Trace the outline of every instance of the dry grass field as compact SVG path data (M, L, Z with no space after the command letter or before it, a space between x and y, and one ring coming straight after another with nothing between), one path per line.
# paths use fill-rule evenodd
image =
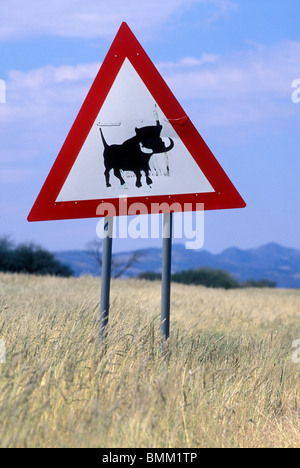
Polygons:
M112 282L109 333L106 341L98 342L100 280L93 278L65 279L19 275L0 274L0 338L6 343L6 363L0 364L0 447L78 447L133 448L264 447L300 447L300 365L292 362L292 341L300 338L300 291L255 289L225 291L172 284L171 334L168 351L163 357L159 351L160 329L160 283L132 280L128 281L116 280Z

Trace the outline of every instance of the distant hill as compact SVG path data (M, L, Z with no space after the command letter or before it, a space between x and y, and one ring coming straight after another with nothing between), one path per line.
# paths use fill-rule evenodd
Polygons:
M231 247L218 254L213 254L204 250L186 250L184 246L180 244L173 244L172 265L172 273L183 270L199 268L204 266L214 268L222 269L229 272L237 279L242 282L252 279L256 280L267 279L276 282L278 287L287 288L300 288L300 251L298 250L281 246L275 243L270 243L255 249L243 250ZM57 259L61 262L70 266L76 276L85 275L92 275L96 276L101 274L101 270L94 259L91 254L85 251L66 251L55 253ZM143 272L148 271L161 272L162 253L160 248L148 248L142 251L143 255L139 262L134 265L126 272L126 276L134 277ZM119 261L126 261L132 252L115 254Z

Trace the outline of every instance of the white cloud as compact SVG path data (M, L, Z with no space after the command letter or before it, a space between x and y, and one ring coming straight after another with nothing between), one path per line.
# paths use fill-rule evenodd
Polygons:
M56 67L52 66L48 66L24 72L23 71L13 70L8 73L7 88L7 101L6 105L1 107L0 118L0 123L11 122L21 119L39 118L47 115L50 120L57 115L58 110L62 111L63 107L67 112L68 107L82 102L100 66L100 63L91 63L89 64L80 64L73 66L68 65Z
M212 14L207 19L208 22L212 23L218 20L223 17L228 17L231 12L235 12L238 11L239 7L237 3L231 0L203 0L203 3L210 4L211 4L215 7L213 10Z
M290 92L291 82L299 73L300 43L287 41L275 46L255 46L243 51L221 56L204 54L199 58L187 57L176 63L168 62L159 64L159 69L176 91L186 99L212 99L242 97L262 94L276 98L285 98Z
M264 116L264 107L261 102L279 102L283 101L287 104L291 104L292 83L299 75L300 42L284 42L274 46L251 45L246 51L222 55L205 54L198 57L184 57L176 62L162 62L156 65L179 101L196 102L201 106L213 103L226 106L230 105L232 111L235 105L239 107L241 103L246 103L249 110L256 105L261 108L260 115ZM52 111L56 117L59 111L64 108L64 116L68 108L81 105L99 69L101 63L90 63L73 66L67 65L57 67L47 66L26 72L15 70L9 72L7 83L7 104L1 107L0 119L3 123L18 118L38 117L42 115L48 115L50 119ZM248 119L252 113L248 112L243 119Z
M250 45L246 50L222 56L210 56L208 60L204 60L205 55L201 58L188 58L176 63L167 62L158 64L160 71L179 100L188 102L192 109L199 109L198 115L204 115L203 123L210 126L219 125L238 125L244 122L266 122L271 121L279 117L283 119L293 115L296 110L291 104L291 85L294 79L298 77L299 71L300 43L287 41L273 46Z
M29 0L25 3L21 0L0 1L0 39L29 37L47 35L55 35L65 37L98 37L109 36L115 32L120 25L122 21L126 21L138 31L145 31L149 34L154 27L164 23L175 13L185 11L197 4L211 7L208 19L212 21L237 8L235 3L231 0L153 0L142 3L138 0L87 0L83 2L79 0L52 0L48 2L42 2L38 0Z
M194 70L197 66L201 66L205 64L213 63L217 62L220 56L215 54L203 53L201 57L199 58L188 56L183 58L177 62L163 62L156 64L157 68L161 69L165 71L169 69L170 72L173 73L177 71L182 71L194 68Z
M158 68L175 95L198 128L205 129L225 127L235 130L245 125L250 133L253 125L272 125L274 121L288 122L300 109L291 102L292 83L299 75L300 42L285 42L274 46L251 46L244 52L221 56L204 54L199 57L184 57L177 62L159 63ZM15 70L9 73L7 83L7 104L0 106L0 137L2 141L2 160L7 166L13 161L29 161L44 153L56 155L60 148L70 128L98 71L99 63L58 66L48 66L25 72Z
M100 66L100 63L92 63L88 64L80 64L73 66L65 65L57 67L51 66L47 66L25 72L16 70L9 71L9 81L11 89L15 90L17 89L24 88L28 90L37 90L38 88L61 83L73 81L74 82L94 78Z

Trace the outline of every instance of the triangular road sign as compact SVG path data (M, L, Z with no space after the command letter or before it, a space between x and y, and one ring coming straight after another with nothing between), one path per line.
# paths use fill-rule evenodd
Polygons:
M246 207L245 203L180 105L126 23L122 24L58 156L28 217L29 221L87 218L100 216L97 208L101 203L110 204L114 207L116 215L127 214L120 209L120 199L126 198L128 208L138 202L141 211L145 213L163 212L168 204L175 207L174 211L193 211L201 208L207 210Z

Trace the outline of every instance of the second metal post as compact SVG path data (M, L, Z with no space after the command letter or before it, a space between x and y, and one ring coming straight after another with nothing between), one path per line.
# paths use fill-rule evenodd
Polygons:
M172 241L172 213L165 213L163 216L163 239L162 262L162 281L161 304L161 336L163 345L169 337L170 321L170 303L171 281L171 263Z

